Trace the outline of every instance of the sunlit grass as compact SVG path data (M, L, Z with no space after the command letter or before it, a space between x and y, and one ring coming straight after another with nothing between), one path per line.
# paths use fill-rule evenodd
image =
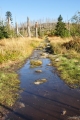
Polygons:
M41 41L41 39L33 38L23 38L25 39L21 38L17 38L15 39L5 39L0 41L0 64L6 63L7 61L7 63L11 61L18 61L26 58L29 57L29 56L32 52L34 48L38 46Z
M19 87L20 82L17 77L17 74L13 73L11 73L5 72L7 73L0 72L0 104L3 104L8 106L12 106L15 102L15 101L18 97L18 93Z
M80 85L80 53L79 53L73 49L68 50L64 47L62 47L63 42L64 44L63 40L59 41L58 39L56 43L56 40L54 43L53 41L55 40L51 41L52 49L53 47L54 54L56 54L56 57L51 57L51 58L53 65L54 65L56 66L58 71L59 71L59 74L64 81L70 86L76 88L74 87L79 87ZM56 63L56 59L59 59L58 63L57 61ZM69 39L67 42L70 41ZM66 43L66 38L65 41Z

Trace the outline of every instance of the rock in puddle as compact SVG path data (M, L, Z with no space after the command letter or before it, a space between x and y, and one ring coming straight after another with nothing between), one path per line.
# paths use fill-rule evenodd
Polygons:
M64 109L63 111L62 109L61 115L65 115L67 111Z
M74 116L72 117L68 117L68 120L80 120L80 116Z
M31 60L30 63L30 65L37 66L38 66L42 65L42 61L40 60Z
M52 64L50 63L48 64L46 65L48 66L52 66Z
M45 79L40 79L35 81L34 84L37 85L47 82L47 79L43 78Z
M42 70L35 70L35 72L40 73L42 73Z
M49 54L44 52L41 54L41 58L48 58L49 56Z
M18 102L17 105L20 109L21 108L25 107L25 104L21 102Z

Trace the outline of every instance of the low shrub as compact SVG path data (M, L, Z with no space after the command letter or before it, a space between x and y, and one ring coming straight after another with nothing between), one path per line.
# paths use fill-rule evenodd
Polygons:
M64 46L67 50L71 49L74 49L75 51L80 52L80 39L78 38L79 39L72 40L61 45Z

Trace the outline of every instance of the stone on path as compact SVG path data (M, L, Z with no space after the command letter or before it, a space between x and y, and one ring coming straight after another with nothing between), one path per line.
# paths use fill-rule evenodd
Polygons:
M66 110L64 109L61 113L61 115L65 115L66 114Z
M35 70L35 72L40 73L43 71L41 70Z
M48 64L46 65L48 66L52 66L52 64L50 63Z
M59 62L61 60L58 58L54 60L56 61L54 62Z
M74 117L69 117L68 120L80 120L80 116L72 116Z
M48 81L44 78L45 79L40 79L35 81L34 84L37 85L47 82Z

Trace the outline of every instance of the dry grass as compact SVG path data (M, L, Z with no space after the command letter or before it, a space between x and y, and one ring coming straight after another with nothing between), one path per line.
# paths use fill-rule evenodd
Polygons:
M41 41L41 39L35 38L14 38L16 39L13 38L11 39L4 39L0 41L0 66L2 66L2 64L7 63L12 63L12 61L19 61L19 60L27 58L32 52L34 48L38 46Z
M63 54L67 52L66 48L64 46L61 50L62 43L63 44L67 42L68 42L74 38L69 37L71 38L64 38L58 37L54 36L56 37L48 37L48 38L50 41L52 48L54 52L54 54Z
M55 37L48 37L50 41L56 44L59 43L64 43L69 41L73 39L72 37L68 38L64 38L53 36Z
M74 50L78 52L80 52L80 38L79 38L72 40L63 44L62 46L63 46L68 50L72 50L70 49Z

